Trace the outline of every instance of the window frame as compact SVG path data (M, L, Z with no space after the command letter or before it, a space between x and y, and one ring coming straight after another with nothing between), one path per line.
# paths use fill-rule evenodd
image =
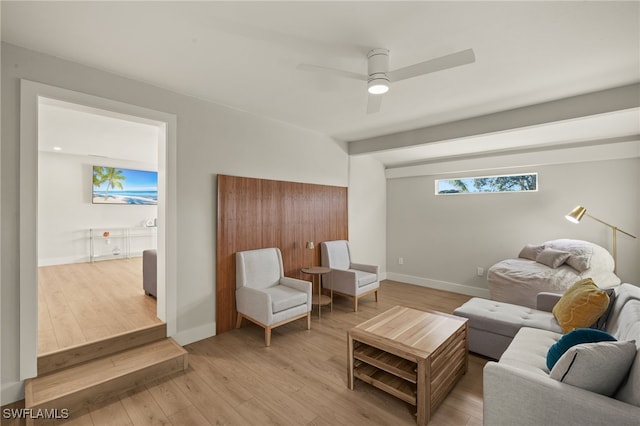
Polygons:
M524 173L501 174L495 175L490 175L470 177L458 177L442 179L434 179L434 195L439 196L462 195L494 194L515 193L530 193L539 191L539 176L538 172L526 172ZM467 180L471 180L491 178L511 177L512 176L535 176L535 181L536 185L535 189L525 190L488 191L480 191L458 192L439 192L438 186L440 182L444 181Z

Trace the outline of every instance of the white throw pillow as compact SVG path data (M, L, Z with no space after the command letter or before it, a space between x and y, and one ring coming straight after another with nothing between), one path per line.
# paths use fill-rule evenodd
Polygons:
M573 248L572 250L568 250L572 255L567 259L566 264L567 264L575 269L580 272L583 272L590 268L593 251L593 247L582 247L578 248Z
M550 372L550 377L556 380L600 394L608 396L612 396L627 375L636 355L636 348L635 341L622 341L610 342L603 342L579 344L569 349L558 361Z
M520 252L518 256L519 258L523 258L535 261L540 252L545 248L544 244L540 245L527 244Z
M555 269L564 264L566 260L570 257L570 253L565 251L548 248L545 248L537 255L536 260L539 263L544 264L549 267Z

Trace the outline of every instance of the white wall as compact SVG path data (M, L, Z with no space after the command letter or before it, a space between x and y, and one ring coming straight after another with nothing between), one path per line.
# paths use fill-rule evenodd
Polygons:
M157 217L157 206L141 205L114 205L92 204L91 196L92 188L92 165L96 165L145 170L156 170L156 165L124 160L101 159L97 161L91 157L41 151L39 155L38 198L38 265L42 266L89 261L89 228L101 228L134 227L143 225L144 219ZM136 241L136 249L134 254L140 255L141 244L156 246L150 237L142 237L145 241Z
M2 373L3 404L20 397L18 374L19 370L19 230L19 85L22 78L177 115L178 126L177 145L177 281L177 333L193 341L213 334L215 329L215 256L216 174L226 174L331 185L348 186L350 177L346 147L323 135L175 93L108 73L13 46L2 44L2 125L1 210L2 336ZM381 232L355 233L352 238L366 238L366 242L354 241L358 245L384 246ZM350 208L364 211L354 200Z
M486 270L497 261L516 256L526 243L536 243L558 238L572 238L588 240L611 250L611 229L585 217L578 226L567 221L563 217L578 204L585 206L590 213L635 235L640 235L640 198L638 187L640 180L640 158L497 170L492 170L489 174L524 172L539 172L539 191L535 193L517 193L434 196L434 180L440 178L478 176L477 172L466 174L425 176L389 179L387 186L388 221L387 240L387 265L389 277L428 286L447 288L466 294L487 295ZM640 284L640 245L638 240L618 235L618 274L624 281ZM478 265L486 271L483 277L475 276ZM398 265L398 257L404 257L404 265Z
M2 267L3 262L2 245L0 245L0 321L4 323L4 317L2 311L2 289L4 286ZM3 393L1 383L4 383L4 377L1 366L3 365L3 344L1 336L2 336L2 329L0 326L0 404L2 404L5 399L1 397ZM0 183L0 241L3 241L4 236L1 231L3 227L1 218L2 214L2 186ZM3 135L0 131L0 176L2 176L2 141ZM2 59L0 54L0 81L2 81ZM0 123L2 123L2 108L3 102L0 102ZM1 32L1 25L2 19L1 20L2 2L0 2L0 34ZM0 94L2 93L2 89L0 86Z
M375 159L369 156L351 156L350 161L349 203L349 231L350 247L354 262L379 265L380 279L386 279L386 182L383 165Z

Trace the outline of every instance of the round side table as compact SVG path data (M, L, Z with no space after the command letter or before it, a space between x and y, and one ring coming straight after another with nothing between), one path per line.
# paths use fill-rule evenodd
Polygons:
M302 268L301 271L312 276L312 283L315 291L316 283L316 277L318 277L318 281L317 285L318 291L316 296L312 290L312 305L318 305L318 313L319 319L321 316L321 306L324 305L330 304L332 309L333 289L332 280L330 280L330 287L331 295L330 297L322 294L322 282L321 275L331 272L331 269L327 267L317 266L313 266L308 268Z

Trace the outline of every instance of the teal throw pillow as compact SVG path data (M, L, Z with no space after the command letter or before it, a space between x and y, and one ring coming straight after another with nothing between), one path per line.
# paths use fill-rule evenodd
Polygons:
M586 343L595 343L603 341L616 341L617 339L613 336L601 330L589 328L578 328L564 335L554 344L550 347L547 353L546 364L549 371L551 371L553 367L566 351L576 345Z

